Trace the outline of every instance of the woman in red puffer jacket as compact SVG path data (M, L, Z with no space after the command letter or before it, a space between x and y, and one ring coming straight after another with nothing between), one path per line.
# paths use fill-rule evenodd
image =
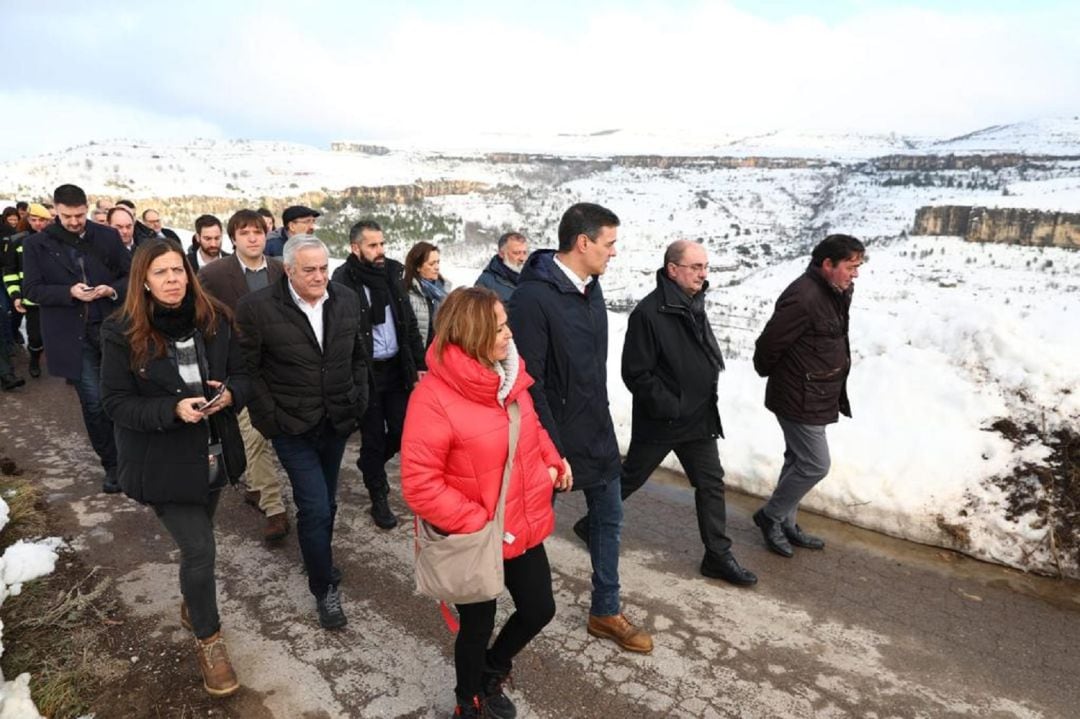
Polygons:
M543 543L554 527L552 491L568 489L572 482L569 469L540 423L527 388L533 384L515 350L504 307L492 291L481 288L461 288L450 293L437 315L434 340L427 353L427 373L411 394L404 427L401 454L401 477L403 496L416 515L447 534L478 532L495 515L508 451L509 403L517 401L522 422L505 501L505 534L503 547L505 582L516 608L489 649L487 644L494 630L495 600L457 606L461 624L455 645L457 716L514 717L517 711L502 690L514 658L552 618L555 610L550 570Z

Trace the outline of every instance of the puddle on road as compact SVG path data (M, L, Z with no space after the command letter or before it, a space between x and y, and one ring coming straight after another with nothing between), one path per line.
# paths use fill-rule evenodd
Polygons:
M920 544L864 529L805 510L800 510L799 523L804 529L845 547L861 550L907 566L937 572L950 578L970 580L996 590L1009 590L1042 600L1060 609L1080 611L1080 581L1045 577L975 559L953 550ZM671 501L694 506L689 484L684 474L660 467L654 472L645 490L654 492ZM762 499L727 487L726 497L729 508L735 508L749 516L761 506Z

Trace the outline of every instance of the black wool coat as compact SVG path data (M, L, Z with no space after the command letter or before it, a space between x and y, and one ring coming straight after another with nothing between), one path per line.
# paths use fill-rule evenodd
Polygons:
M851 364L849 337L849 312L854 286L843 292L834 289L822 276L818 268L812 266L784 290L778 299L772 316L756 341L753 366L759 375L768 378L764 405L779 416L798 423L816 425L835 423L840 413L850 417L851 410L846 387Z
M253 426L266 437L303 434L328 417L337 435L348 436L356 429L368 405L368 356L359 319L360 305L357 295L347 287L333 282L328 285L329 296L323 305L323 341L321 349L307 318L291 297L288 277L284 276L278 281L240 299L237 308L237 320L245 362L252 382L252 395L247 407Z
M117 231L104 225L87 222L84 236L97 250L82 254L82 266L73 260L69 247L46 230L25 239L23 249L24 277L22 291L23 297L40 306L41 326L49 374L77 381L82 374L82 344L88 330L94 335L100 325L88 321L95 312L101 322L123 303L127 288L131 254L125 249ZM99 299L89 303L73 300L69 289L80 281L92 286L104 284L111 286L117 293L116 299Z
M101 382L102 406L113 422L118 456L118 479L125 493L137 501L149 504L174 503L207 504L209 497L209 453L210 429L207 422L189 423L181 421L174 412L178 401L186 397L197 396L181 377L171 347L164 357L151 359L145 368L133 370L131 366L131 348L125 333L127 326L115 317L103 322L101 333L102 351ZM232 394L233 406L210 416L217 434L223 445L225 469L234 481L244 470L245 456L236 416L248 399L250 388L237 335L226 318L219 315L216 333L212 337L197 335L196 339L205 362L208 379L226 382Z
M608 347L607 313L598 277L594 277L582 294L554 262L554 250L538 250L530 256L521 275L521 282L510 299L509 320L519 354L525 361L525 369L535 381L530 391L542 423L562 455L569 460L574 474L574 490L600 485L620 475L620 455L609 408L606 367Z
M723 359L708 321L698 330L691 312L691 298L660 269L657 273L657 287L636 306L629 317L622 355L622 378L633 397L632 441L670 444L723 436L718 407L718 376L723 367Z

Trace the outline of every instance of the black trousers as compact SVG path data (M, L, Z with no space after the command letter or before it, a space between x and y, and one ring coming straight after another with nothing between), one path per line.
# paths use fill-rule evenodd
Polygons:
M668 454L674 451L695 490L695 504L700 536L707 552L720 557L731 552L731 540L726 534L726 507L724 489L724 472L718 454L717 441L711 438L679 443L649 443L632 440L622 467L622 497L624 501L644 484Z
M167 503L152 506L154 511L173 539L180 551L179 577L182 596L187 605L194 633L197 638L207 639L220 629L216 592L215 564L216 554L213 520L221 494L219 490L211 492L208 505Z
M372 385L369 395L369 404L361 424L361 447L357 465L362 474L364 483L372 499L386 496L390 489L384 465L400 451L402 432L410 389L406 385L406 380L400 368L400 361L396 357L386 361L374 361L372 367Z
M530 549L520 556L504 562L505 583L516 608L488 650L488 643L494 631L496 601L456 605L460 620L460 626L455 645L456 694L459 704L465 704L481 693L484 669L508 674L512 667L512 660L554 617L555 611L550 568L544 545L540 544Z

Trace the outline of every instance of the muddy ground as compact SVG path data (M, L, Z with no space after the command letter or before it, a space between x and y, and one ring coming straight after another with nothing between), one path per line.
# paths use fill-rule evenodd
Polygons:
M762 578L754 589L738 589L698 575L701 548L686 480L668 475L655 479L627 503L621 568L625 611L655 634L656 650L649 656L630 655L585 633L589 589L589 558L569 529L584 507L578 492L559 500L557 531L548 541L558 607L556 619L518 659L512 693L522 717L1075 717L1080 701L1080 585L983 564L954 553L905 543L807 514L800 523L829 542L825 552L800 551L792 561L768 554L750 517L760 501L729 492L729 529L738 559ZM84 437L76 396L62 381L44 378L0 398L0 454L38 488L50 522L44 533L64 537L70 546L55 575L41 581L42 590L4 604L6 674L22 643L53 641L51 661L29 669L40 677L64 659L81 668L80 701L98 717L443 717L452 710L452 640L433 603L413 594L411 526L380 532L371 522L351 444L342 473L335 560L341 566L348 628L335 634L319 630L301 569L294 535L275 547L260 541L260 515L229 491L218 513L218 578L225 637L245 688L233 698L218 702L202 696L189 635L179 627L176 551L152 513L123 497L98 493L102 475ZM47 640L16 628L21 618L43 614L60 593L99 591L98 595ZM406 511L396 490L391 503L403 517ZM500 602L500 621L511 607Z

